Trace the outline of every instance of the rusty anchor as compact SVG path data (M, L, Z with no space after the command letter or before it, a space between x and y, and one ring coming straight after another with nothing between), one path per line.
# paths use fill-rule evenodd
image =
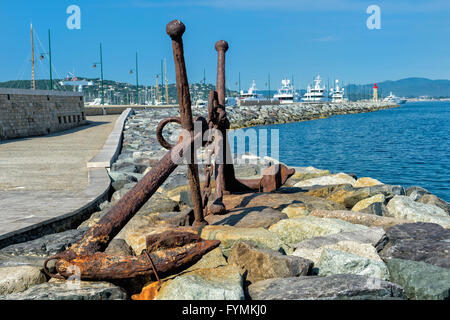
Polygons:
M119 279L130 278L142 275L153 275L157 276L157 272L166 273L173 272L179 268L196 262L206 253L219 246L220 241L214 240L202 240L199 236L189 237L181 237L182 241L172 241L170 245L158 250L148 245L147 251L136 257L132 256L117 257L103 253L108 244L134 215L150 198L184 159L188 159L188 174L194 208L195 221L189 233L206 223L203 218L203 209L198 172L198 167L195 161L195 148L203 144L203 135L206 128L206 121L203 117L197 119L202 124L202 131L194 134L194 124L192 118L191 104L184 57L182 37L185 27L180 21L174 20L167 25L166 31L171 38L175 63L177 88L179 103L180 118L166 119L158 125L158 140L169 150L163 158L105 215L84 234L82 238L68 249L54 256L48 258L44 263L44 272L51 277L62 279L69 277L74 267L78 268L81 279L92 280ZM162 136L162 130L168 122L178 122L190 134L181 136L178 143L174 146L167 143ZM185 232L181 229L177 232L158 234L159 239L176 238L179 232ZM50 260L57 260L55 267L58 274L51 274L46 266Z
M162 120L157 127L157 138L161 145L169 150L163 158L105 215L84 234L82 238L68 249L44 261L44 272L51 277L65 279L72 275L74 267L78 268L81 280L92 280L125 279L145 275L155 276L159 280L158 274L171 274L196 262L205 254L220 245L220 240L203 240L197 234L200 227L208 223L203 219L206 214L225 213L226 209L222 202L223 195L230 192L249 191L259 191L270 192L279 188L295 171L283 165L275 165L264 170L262 179L252 179L242 180L235 177L230 151L227 147L226 131L230 126L225 109L225 53L229 45L224 41L217 42L218 62L217 91L210 91L208 109L208 120L200 117L194 120L202 126L200 132L195 132L184 55L182 36L185 30L184 24L176 19L167 25L166 32L171 37L175 64L176 80L180 117L173 117ZM194 210L195 221L192 227L178 227L176 231L165 232L147 237L146 248L139 256L112 256L103 252L109 243L156 191L183 160L187 160L188 177ZM206 178L204 189L201 193L196 155L196 149L201 146L208 146L208 157L216 156L216 163L213 168L211 164L205 165ZM172 122L180 124L185 132L180 136L177 144L171 145L163 137L162 132L165 126ZM211 191L211 177L215 170L215 199L212 205L208 206L208 201ZM55 266L57 274L50 273L47 267L49 260L57 260ZM208 128L218 129L204 141L204 135Z

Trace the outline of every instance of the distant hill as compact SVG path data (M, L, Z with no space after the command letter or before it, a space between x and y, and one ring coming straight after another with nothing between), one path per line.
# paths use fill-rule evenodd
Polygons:
M104 80L104 91L105 103L112 104L126 104L135 103L136 99L136 85L110 80ZM154 99L159 95L161 99L164 103L166 99L165 86L159 85L158 93L155 86L151 86L139 85L139 97L140 103ZM200 99L207 100L209 91L215 89L215 85L204 83L191 83L190 88L191 100L194 102ZM86 102L92 101L96 98L101 96L100 90L101 82L99 78L86 78L78 77L79 80L93 81L94 86L84 87L83 90ZM13 80L15 81L0 82L0 88L10 88L31 89L32 85L32 80ZM168 84L168 97L169 103L177 103L177 97L176 84ZM73 91L75 88L68 86L61 86L59 83L62 79L57 79L53 81L54 90L63 91ZM50 80L36 80L36 89L45 90L50 90ZM227 96L236 96L238 92L227 90Z
M391 91L395 95L401 97L414 97L427 96L437 98L450 97L450 80L432 80L425 78L407 78L395 81L390 81L377 82L377 86L379 87L379 91L383 97L389 95ZM372 88L374 84L358 85L353 85L355 84L346 85L346 90L349 95L367 95L372 93Z
M432 80L424 78L408 78L395 81L388 81L376 82L379 88L379 92L382 97L388 96L391 92L397 96L410 98L424 96L439 98L450 97L450 80ZM132 84L108 80L104 80L105 103L114 104L124 104L135 103L136 91L136 86ZM346 95L351 101L370 98L372 95L372 88L374 83L361 85L351 84L345 86L346 90ZM203 83L190 83L191 94L191 98L194 103L197 99L207 100L209 91L215 89L215 85ZM94 82L94 86L90 87L84 88L85 100L87 102L91 101L100 96L100 79L97 78L93 79L78 77L79 80L86 80ZM15 88L30 89L32 85L31 80L18 80L16 81L0 82L0 88ZM157 95L155 88L150 86L146 87L141 85L139 87L139 95L141 104L144 100L150 100ZM175 84L168 84L168 89L169 103L177 103L177 98L176 88ZM49 90L50 86L49 80L36 80L36 85L37 89ZM58 79L53 81L55 90L68 91L72 91L73 87L61 87ZM162 95L162 101L165 101L165 86L159 85L159 94ZM238 91L227 90L227 96L238 96ZM268 90L257 91L267 97L269 93ZM297 90L302 97L305 92L305 89ZM272 97L278 90L272 89L270 93Z

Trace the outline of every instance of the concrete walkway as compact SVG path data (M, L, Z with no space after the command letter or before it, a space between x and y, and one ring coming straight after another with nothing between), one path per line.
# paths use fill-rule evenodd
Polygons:
M87 163L104 149L105 142L109 141L111 136L117 136L121 134L122 126L115 123L120 115L107 115L103 116L88 117L88 125L65 131L45 136L3 141L0 144L0 248L9 244L29 240L52 232L61 231L74 225L87 214L91 212L95 201L106 195L110 185L110 181L105 167L95 168L88 168Z
M105 116L86 117L90 124L73 129L44 136L2 141L0 145L0 191L19 191L54 190L74 191L83 190L87 187L88 179L88 172L86 163L102 149L119 115L109 115Z

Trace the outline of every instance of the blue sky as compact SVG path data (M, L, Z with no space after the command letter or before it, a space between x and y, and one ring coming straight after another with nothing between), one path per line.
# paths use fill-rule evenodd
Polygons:
M99 61L99 42L104 46L104 78L133 83L135 77L128 72L134 67L135 52L139 52L141 84L154 84L154 75L160 72L160 60L167 58L169 82L174 82L174 70L170 39L165 32L165 25L174 18L183 21L187 28L184 38L185 52L189 81L194 82L201 81L205 67L207 82L215 83L216 55L213 44L222 38L231 44L227 56L227 86L236 89L240 71L242 88L248 88L252 79L256 80L258 89L265 89L268 72L271 76L271 89L278 87L282 78L294 76L296 88L304 88L318 72L327 81L337 77L348 83L370 83L415 76L436 79L450 79L450 0L393 0L387 1L369 0L148 0L70 0L14 1L0 0L0 26L2 49L0 53L1 68L0 81L31 78L30 32L29 27L31 20L44 49L37 43L37 53L47 52L47 30L51 28L52 38L53 63L58 74L62 76L74 70L78 76L99 77L99 69L92 68L93 62ZM367 7L376 3L381 9L381 30L370 30L366 27ZM68 30L66 8L73 4L81 7L81 30ZM48 78L48 65L45 60L37 63L37 78Z

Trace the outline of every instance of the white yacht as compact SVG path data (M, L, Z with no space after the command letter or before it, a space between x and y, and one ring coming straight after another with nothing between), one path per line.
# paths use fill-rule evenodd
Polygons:
M282 82L282 86L274 96L273 98L283 104L293 103L296 95L292 84L290 80L288 79L283 79Z
M309 86L308 84L307 90L302 99L303 101L308 102L321 102L328 101L327 92L325 86L321 86L321 79L319 74L314 80L314 87Z
M345 92L345 88L341 88L339 84L339 80L337 78L335 81L335 88L331 88L330 90L331 100L333 102L344 102L348 100L344 97Z
M256 92L257 90L255 81L253 80L251 86L247 92L245 92L242 90L241 89L239 100L242 101L253 101L266 100L262 94L259 94Z
M196 108L203 108L207 107L207 103L208 105L207 101L200 99L198 100L197 100L194 106Z
M391 92L390 91L390 95L384 98L383 101L389 102L393 102L397 104L404 104L406 101L406 99L403 99L396 96Z

